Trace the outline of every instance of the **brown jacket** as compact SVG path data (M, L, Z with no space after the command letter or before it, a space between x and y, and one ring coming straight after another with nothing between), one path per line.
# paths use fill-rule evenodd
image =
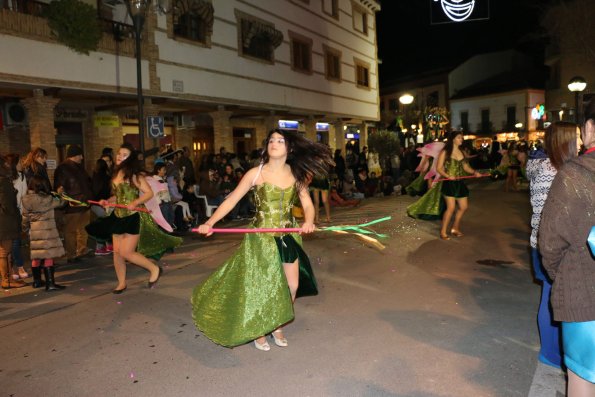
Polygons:
M29 232L31 252L31 259L51 259L63 256L65 252L57 230L54 215L54 209L64 204L62 200L55 199L51 196L43 194L36 194L30 191L22 198L23 216L23 231Z
M591 152L568 162L559 170L553 182L543 209L539 230L539 245L544 267L553 281L551 300L555 320L567 322L595 321L595 260L589 251L587 240L590 230L595 224L595 152Z

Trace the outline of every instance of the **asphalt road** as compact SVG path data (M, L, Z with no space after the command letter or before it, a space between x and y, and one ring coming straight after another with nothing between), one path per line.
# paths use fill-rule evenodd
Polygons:
M463 222L464 237L445 241L438 239L439 222L416 221L405 216L405 207L415 199L407 196L374 198L353 209L336 209L333 214L334 223L353 224L391 214L392 220L374 228L389 235L384 252L368 247L353 237L319 233L305 238L305 249L309 254L320 286L319 296L297 299L295 321L284 329L290 347L280 348L271 343L271 352L257 351L251 343L230 350L214 344L194 328L190 313L190 291L220 265L239 243L241 237L217 235L207 239L189 235L183 248L161 260L166 272L154 290L146 289L147 273L129 265L129 288L122 296L109 293L116 283L109 257L93 258L75 266L63 265L58 269L57 280L68 287L64 292L50 293L29 288L5 291L0 298L0 339L3 345L0 366L0 396L391 396L414 397L455 396L557 396L564 392L563 374L537 363L539 344L536 320L540 289L531 276L528 246L530 211L527 192L503 193L500 183L485 181L471 186L470 208Z

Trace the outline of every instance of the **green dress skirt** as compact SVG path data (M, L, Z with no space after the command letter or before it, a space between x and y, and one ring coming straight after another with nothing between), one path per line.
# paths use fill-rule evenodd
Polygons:
M240 246L228 260L202 283L195 287L191 298L193 319L198 329L214 342L227 347L237 346L258 338L271 332L294 318L293 305L282 263L292 263L297 258L299 262L299 285L297 297L318 294L316 281L307 256L301 247L301 235L294 234L246 233ZM296 194L295 186L283 189L266 182L255 187L255 200L257 212L251 227L260 228L277 228L298 227L291 211Z

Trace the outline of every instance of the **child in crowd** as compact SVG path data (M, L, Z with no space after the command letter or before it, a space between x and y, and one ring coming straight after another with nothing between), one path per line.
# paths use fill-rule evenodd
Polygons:
M41 267L42 261L45 280L45 291L63 290L65 287L55 283L54 274L54 258L63 256L65 252L57 230L54 215L54 209L65 204L62 199L56 199L51 196L47 184L41 176L32 176L28 184L28 192L22 199L23 232L29 232L31 253L33 280L33 288L38 288L42 286L41 277Z

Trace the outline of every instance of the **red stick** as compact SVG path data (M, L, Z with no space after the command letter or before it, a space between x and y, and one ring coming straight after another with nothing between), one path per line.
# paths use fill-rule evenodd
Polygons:
M129 208L125 205L112 203L108 203L107 206L110 207L127 209ZM151 211L145 208L139 207L133 209L130 211L135 211L139 212L150 213ZM90 204L97 205L101 206L101 204L97 201L88 200L89 205Z
M484 174L477 176L473 175L469 176L464 176L452 178L445 178L439 179L435 182L448 181L453 181L463 179L469 179L480 178L489 177L492 175L490 174Z

